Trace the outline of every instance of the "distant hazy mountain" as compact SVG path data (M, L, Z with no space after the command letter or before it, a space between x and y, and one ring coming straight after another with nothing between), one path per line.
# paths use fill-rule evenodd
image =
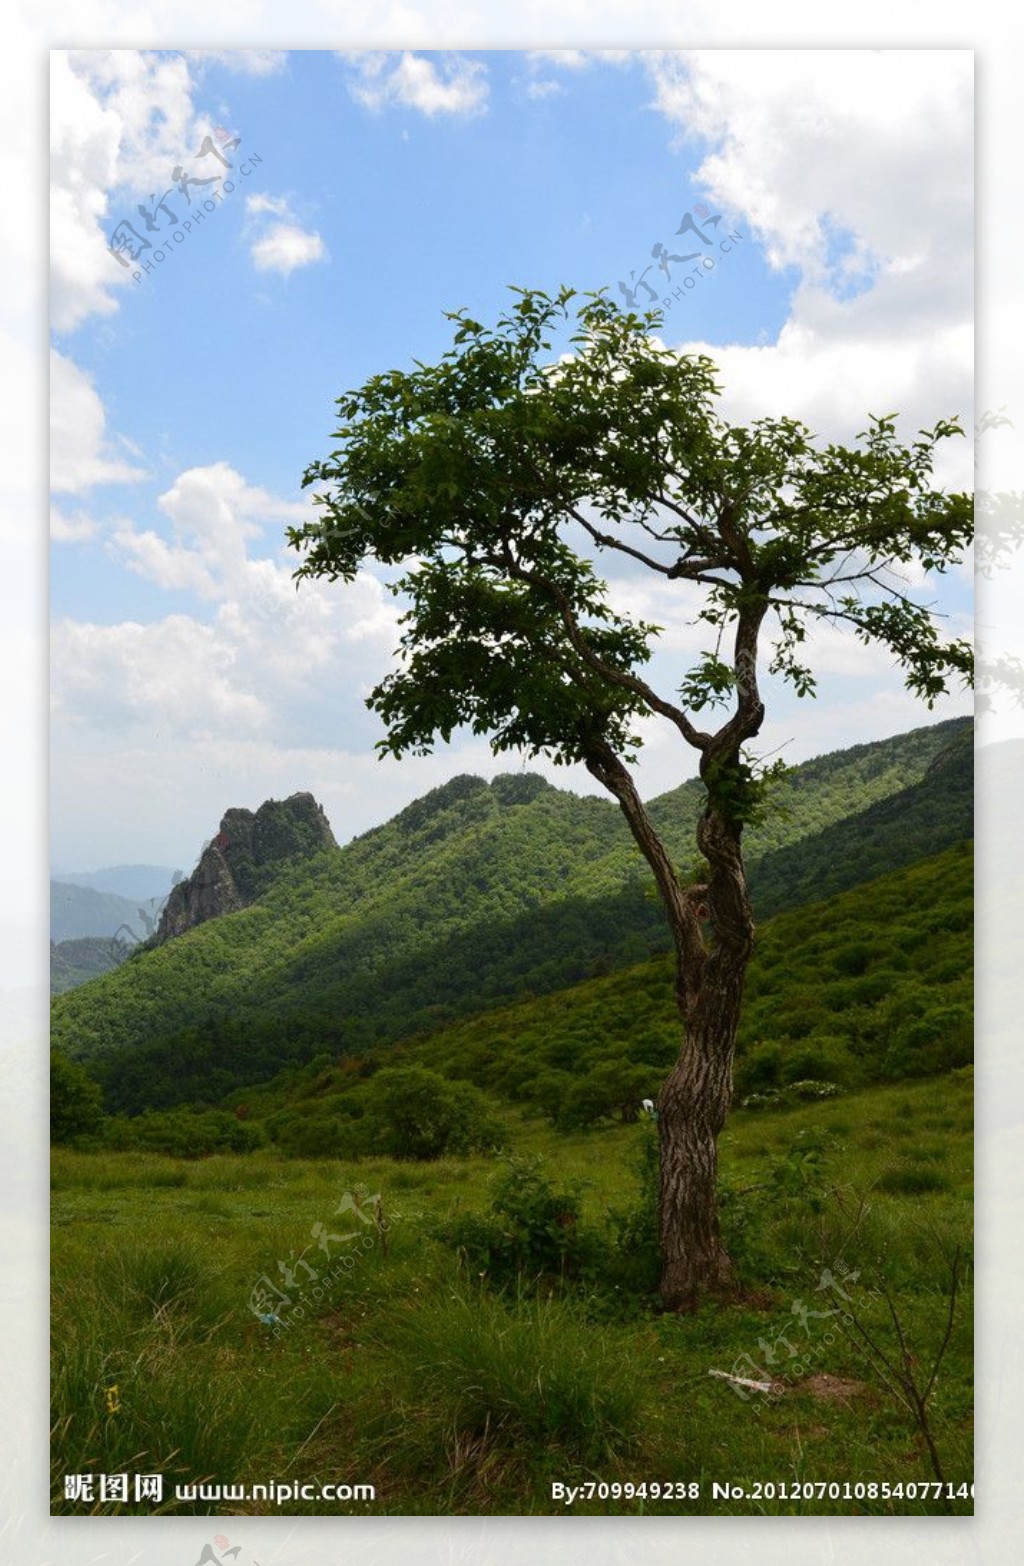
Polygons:
M144 938L147 932L139 911L146 904L111 893L57 881L50 881L50 937L53 942L90 937L112 938L122 925L128 925L135 938Z
M182 872L163 866L143 864L108 866L91 872L73 872L54 868L52 874L54 879L64 884L91 889L103 893L111 893L135 901L164 898L170 890L175 876L181 877Z

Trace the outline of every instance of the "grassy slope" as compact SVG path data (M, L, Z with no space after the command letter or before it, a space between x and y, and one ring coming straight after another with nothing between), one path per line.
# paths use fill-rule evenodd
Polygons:
M760 929L748 979L738 1047L737 1097L769 1093L812 1078L848 1089L962 1067L972 1060L972 855L968 843L820 903L778 915ZM679 1046L670 959L662 957L569 989L483 1014L404 1042L379 1057L424 1065L448 1077L468 1079L507 1103L518 1102L559 1115L577 1083L623 1067L639 1072L626 1081L631 1100L654 1095ZM273 1136L295 1151L328 1151L343 1145L368 1089L350 1061L326 1069L323 1061L237 1093L254 1118L267 1120ZM607 1114L615 1114L615 1093L609 1093Z
M860 1274L848 1287L873 1331L895 1351L879 1288L890 1287L915 1355L929 1364L943 1331L949 1273L941 1255L969 1242L972 1126L969 1072L781 1113L736 1113L722 1139L723 1179L739 1196L726 1206L726 1235L753 1292L741 1303L688 1318L658 1318L637 1302L616 1306L602 1290L565 1300L507 1302L479 1293L429 1232L439 1218L485 1206L493 1162L474 1157L425 1165L282 1161L270 1153L187 1162L142 1156L55 1153L53 1168L55 1510L79 1510L59 1498L62 1472L164 1471L168 1482L206 1477L229 1484L279 1478L375 1483L375 1503L181 1503L168 1509L201 1513L544 1514L566 1510L551 1500L550 1482L677 1480L702 1483L702 1497L665 1503L607 1499L576 1503L577 1514L935 1513L932 1499L710 1500L711 1481L920 1481L931 1477L923 1447L905 1410L887 1396L854 1346L821 1317L800 1328L793 1307L828 1308L818 1288L823 1265ZM276 1342L247 1309L254 1282L308 1245L313 1222L331 1223L341 1192L361 1185L381 1195L391 1224L387 1254L377 1242ZM561 1180L583 1179L590 1221L630 1202L639 1125L569 1136L517 1115L512 1132L517 1150L546 1154ZM972 1479L970 1287L966 1288L934 1401L935 1436L950 1481ZM708 1374L710 1368L747 1372L767 1351L777 1353L772 1375L792 1366L790 1387L776 1404L750 1405ZM799 1164L809 1138L823 1151L823 1181L790 1199L756 1194L780 1163ZM117 1384L120 1407L107 1416L104 1388ZM858 1225L851 1220L861 1195L870 1202Z
M510 778L489 788L476 780L459 780L427 796L384 827L284 874L258 905L132 959L116 971L56 1001L52 1039L72 1056L87 1059L148 1045L145 1075L170 1077L166 1061L206 1050L202 1067L219 1081L260 1079L289 1058L309 1058L323 1042L352 1050L522 993L555 990L593 973L600 964L621 965L665 944L660 912L645 894L646 874L613 805ZM963 724L943 724L805 764L783 787L795 808L750 837L750 859L918 782ZM651 807L671 842L686 860L698 790L688 784ZM856 850L847 843L843 875L855 874ZM198 1038L181 1040L190 1027Z

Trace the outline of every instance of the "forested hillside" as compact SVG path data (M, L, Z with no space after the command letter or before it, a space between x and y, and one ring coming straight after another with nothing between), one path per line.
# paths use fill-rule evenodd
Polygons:
M972 1063L972 855L967 843L842 894L772 918L759 934L748 978L735 1075L736 1100L749 1105L808 1101L878 1083L928 1076ZM313 1156L360 1155L379 1150L377 1071L383 1066L418 1067L486 1090L495 1109L512 1104L543 1113L563 1129L579 1129L605 1120L636 1119L642 1098L655 1096L680 1044L671 963L664 955L615 974L491 1012L357 1056L334 1060L326 1049L307 1066L293 1066L265 1085L240 1088L224 1102L289 1153ZM161 1115L134 1123L142 1145L160 1146L167 1135L187 1149L195 1125ZM196 1102L215 1103L195 1080Z
M104 1075L117 1105L130 1110L202 1097L217 1099L237 1085L266 1079L288 1061L303 1061L325 1049L349 1055L523 995L545 994L641 959L667 944L659 906L615 806L601 798L574 796L529 775L495 779L456 778L362 838L283 871L255 905L134 956L117 970L56 1001L53 1040L72 1057L105 1062ZM967 731L955 721L808 762L780 785L778 805L767 825L750 834L748 853L758 898L757 854L774 850L764 869L777 906L787 895L786 855L814 827L819 845L803 844L793 881L803 897L876 874L879 858L898 865L970 834L970 779L952 743ZM683 864L692 862L691 833L699 792L695 783L662 797L652 807ZM889 814L834 835L822 826L888 799ZM945 753L940 812L933 817L927 770Z
M83 937L50 944L50 995L60 995L118 967L129 947L108 937Z
M974 780L973 731L968 725L956 731L950 741L932 760L922 780L897 793L876 800L873 804L756 861L751 868L751 892L759 918L837 892L942 851L951 844L973 836Z

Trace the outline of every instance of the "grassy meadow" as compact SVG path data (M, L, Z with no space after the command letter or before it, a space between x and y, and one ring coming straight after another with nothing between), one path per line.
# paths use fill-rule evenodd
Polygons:
M53 1150L54 1512L154 1512L152 1503L64 1501L64 1473L163 1472L163 1512L230 1515L282 1512L321 1514L869 1514L972 1513L971 1257L972 1083L968 1068L925 1080L857 1089L824 1102L736 1111L721 1140L724 1225L742 1283L735 1299L680 1318L658 1314L651 1287L650 1124L562 1132L523 1108L508 1115L508 1143L516 1163L475 1155L422 1162L285 1158L276 1148L189 1160L136 1152ZM259 1484L269 1481L374 1485L373 1501L174 1500L175 1483ZM926 1404L930 1435L946 1481L966 1494L941 1500L911 1489L936 1477L925 1440L898 1382L902 1368L924 1387L948 1327L952 1257L960 1247L959 1288L946 1351ZM765 1495L764 1485L902 1485L902 1495ZM290 1307L252 1308L260 1278L285 1285L277 1263L293 1268ZM772 1381L770 1394L748 1392L708 1371ZM566 1506L551 1486L606 1484ZM692 1490L664 1501L654 1485L682 1481ZM714 1482L761 1492L713 1499ZM361 1214L345 1211L345 1192L360 1192Z

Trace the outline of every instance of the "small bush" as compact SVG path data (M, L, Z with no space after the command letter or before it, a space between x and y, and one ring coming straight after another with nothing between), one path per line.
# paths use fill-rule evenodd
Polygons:
M785 1056L782 1046L777 1042L758 1042L752 1049L737 1059L734 1076L734 1093L741 1102L749 1095L763 1095L777 1088L781 1080Z
M659 1237L659 1144L656 1124L648 1120L641 1125L639 1144L630 1161L637 1186L635 1203L627 1210L614 1210L609 1214L614 1240L610 1269L613 1280L627 1295L653 1296L657 1290L661 1273L661 1261Z
M50 1056L50 1140L55 1144L75 1145L87 1141L98 1133L103 1123L102 1091L98 1083L76 1062L71 1061L59 1051L53 1049Z
M522 1281L563 1280L581 1275L601 1254L600 1235L582 1221L581 1206L582 1187L577 1182L559 1191L541 1171L541 1160L514 1158L509 1158L494 1183L490 1206L485 1214L465 1214L437 1227L435 1236L458 1252L471 1276L484 1278L499 1287Z
M136 1117L115 1116L105 1124L104 1144L115 1151L144 1151L169 1154L181 1158L198 1158L218 1152L247 1153L267 1145L267 1136L262 1124L238 1119L233 1113L223 1110L196 1110L181 1107L168 1111L147 1111Z
M487 1151L502 1142L504 1132L489 1099L469 1083L449 1080L428 1069L416 1066L388 1067L373 1076L366 1095L365 1135L374 1150L399 1158L434 1159L448 1153Z
M764 1177L753 1186L736 1189L724 1184L719 1192L723 1242L743 1278L760 1283L780 1281L798 1268L792 1240L792 1228L806 1228L810 1216L824 1213L829 1195L830 1165L834 1142L828 1134L818 1130L800 1130L783 1154L773 1159Z

